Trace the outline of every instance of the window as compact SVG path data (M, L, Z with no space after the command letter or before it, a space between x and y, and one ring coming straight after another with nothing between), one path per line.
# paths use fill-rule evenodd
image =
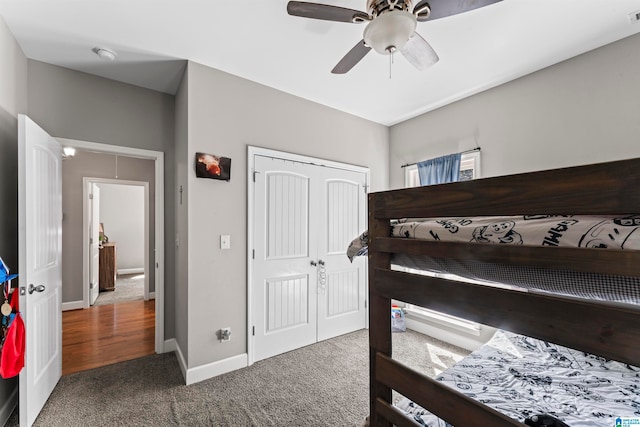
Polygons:
M480 171L480 151L474 151L472 152L462 154L460 166L460 181L464 181L478 178L481 176ZM405 167L405 188L420 186L417 164L416 164Z
M405 310L412 315L420 319L432 321L474 335L480 335L480 324L471 321L410 304L406 304ZM475 151L462 154L460 165L460 181L472 180L480 177L480 151ZM420 184L417 165L416 164L405 167L405 187L418 187ZM440 277L447 278L448 275L435 273L435 277Z

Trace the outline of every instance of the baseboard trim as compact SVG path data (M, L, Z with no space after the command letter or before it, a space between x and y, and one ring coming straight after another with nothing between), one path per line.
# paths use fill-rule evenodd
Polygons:
M246 353L239 355L186 370L186 384L189 385L209 379L225 373L231 372L248 366L248 357Z
M75 310L84 308L84 301L72 301L70 302L63 302L61 305L62 311Z
M176 347L175 351L178 361L179 366L182 373L185 384L187 383L187 364L180 347L176 340L174 339Z
M2 406L0 409L0 425L5 425L9 419L13 411L18 405L18 386L16 381L16 385L13 391L10 396Z
M177 343L175 339L175 338L164 340L163 353L173 352L176 351L177 347Z
M119 275L132 274L143 274L144 272L144 268L142 267L140 268L135 268L121 269L117 269L117 274Z
M150 292L149 295L149 300L154 300L155 298L155 292Z

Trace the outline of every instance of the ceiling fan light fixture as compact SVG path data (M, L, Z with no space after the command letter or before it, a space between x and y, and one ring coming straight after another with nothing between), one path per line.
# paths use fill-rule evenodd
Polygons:
M364 37L365 44L381 54L390 54L397 50L401 50L415 31L417 23L417 19L415 15L407 11L395 10L380 15L368 24L364 31Z

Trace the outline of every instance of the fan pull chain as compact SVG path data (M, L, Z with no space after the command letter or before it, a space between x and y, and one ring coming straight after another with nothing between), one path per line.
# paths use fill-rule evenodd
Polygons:
M393 78L392 77L392 72L393 56L393 52L390 52L389 57L389 79Z

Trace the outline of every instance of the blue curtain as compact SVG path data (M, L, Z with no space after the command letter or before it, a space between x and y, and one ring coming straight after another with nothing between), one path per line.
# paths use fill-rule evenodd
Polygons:
M421 186L445 183L450 182L455 182L459 180L461 153L457 153L423 161L417 164L420 182Z

